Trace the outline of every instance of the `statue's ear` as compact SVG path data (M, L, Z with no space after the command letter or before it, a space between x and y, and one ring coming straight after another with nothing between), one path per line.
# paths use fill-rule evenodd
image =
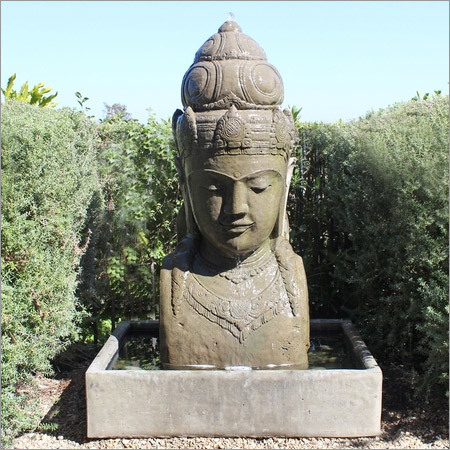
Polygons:
M175 141L175 142L177 141L176 132L177 125L179 117L183 114L183 113L184 112L179 109L177 109L174 113L172 117L172 130Z
M295 157L291 157L288 162L286 176L284 195L280 203L280 207L277 222L275 226L272 234L272 238L277 238L281 236L289 240L289 223L287 214L286 210L287 206L287 202L290 184L292 179L293 173L296 166L297 159Z
M288 192L292 178L294 170L296 166L297 160L297 158L293 157L289 158L289 159L287 171L286 182L286 188L287 188L286 192ZM287 200L287 196L286 194L286 198Z
M177 215L176 222L177 239L177 243L180 243L184 238L187 234L186 219L185 207L184 203L183 203L180 208Z
M182 241L188 234L195 236L199 236L199 231L193 215L191 210L190 203L188 199L184 198L184 201L178 213L177 218L176 224L177 230L177 239L178 243Z
M175 164L180 185L184 185L185 181L185 179L182 165L181 158L180 156L176 156L175 159Z
M199 232L192 212L188 189L185 176L181 157L177 156L175 159L175 163L179 179L180 190L183 198L183 204L178 212L177 221L177 238L179 243L187 234L191 234L195 237Z

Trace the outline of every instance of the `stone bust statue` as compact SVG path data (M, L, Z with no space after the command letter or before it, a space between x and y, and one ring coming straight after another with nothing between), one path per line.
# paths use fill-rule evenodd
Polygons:
M279 73L267 60L264 51L254 40L243 34L237 22L227 21L198 51L182 82L182 99L184 110L176 110L173 119L173 129L178 152L177 163L184 204L177 223L179 243L174 252L165 258L161 274L160 305L160 336L161 362L164 369L226 368L230 366L246 366L259 369L280 368L308 368L309 316L306 278L301 258L294 253L287 239L286 200L295 159L290 156L296 139L291 113L280 108L283 98L283 84Z

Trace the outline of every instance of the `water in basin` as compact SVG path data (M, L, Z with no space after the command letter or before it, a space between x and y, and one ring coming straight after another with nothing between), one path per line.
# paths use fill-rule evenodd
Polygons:
M342 332L315 332L311 331L310 349L308 354L309 364L309 370L326 369L355 369L360 368L352 356L352 353L347 340ZM121 345L119 352L118 357L109 369L116 370L160 370L158 341L157 334L140 331L135 331L127 334Z

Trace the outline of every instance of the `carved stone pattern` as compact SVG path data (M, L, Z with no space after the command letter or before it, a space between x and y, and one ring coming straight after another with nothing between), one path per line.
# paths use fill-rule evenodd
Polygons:
M279 109L275 109L274 112L272 126L272 133L271 133L273 137L271 141L271 145L282 150L289 151L293 147L294 143L294 134L293 123L291 115L287 113L287 110L283 111L283 112Z
M277 271L276 275L267 288L257 296L251 299L245 299L241 300L221 298L210 291L205 287L190 273L187 278L183 298L197 313L229 332L242 343L247 339L250 334L275 317L290 304L283 286L283 281L279 271ZM267 301L267 299L277 299L276 301L272 300Z
M222 148L227 147L231 148L250 147L251 140L248 138L249 134L249 131L245 123L237 112L236 108L233 105L228 112L218 121L216 131L214 138L214 144L216 148Z
M287 239L279 238L275 250L275 255L280 273L283 279L283 283L286 290L293 315L298 317L299 313L298 299L300 298L301 293L300 289L295 280L294 276L295 272L294 268L295 264L292 257L293 253L292 249Z
M209 263L202 257L200 253L195 254L195 260L202 269L205 275L212 276L218 274L219 276L228 280L235 284L238 284L260 274L266 270L272 262L270 254L266 257L261 258L257 261L247 267L246 263L242 263L237 266L225 271L221 271L216 267Z
M192 236L188 236L181 241L174 253L173 259L172 274L171 297L172 311L175 317L178 314L186 287L186 281L189 271L189 267L191 266L194 256L194 251L196 247L195 240Z
M186 108L185 113L177 119L175 132L179 152L182 157L187 157L188 154L195 153L199 151L208 151L211 155L228 154L282 154L288 157L294 144L294 129L292 118L286 113L277 108L274 112L271 123L264 124L245 122L233 104L228 111L221 117L205 117L200 113L195 113L191 107Z
M266 55L263 49L250 37L242 33L241 29L236 23L236 26L232 26L233 30L222 27L202 45L195 55L194 62L202 61L225 60L230 59L253 60L267 60Z
M203 55L197 59L200 61L216 61L234 59L254 61L260 61L262 58L258 56L254 56L250 54L246 53L240 53L231 51L230 53L219 55L215 55L211 56Z
M239 109L260 110L266 110L273 109L273 105L257 105L251 102L248 102L240 98L233 93L230 93L218 100L210 103L202 104L193 104L193 108L197 111L201 112L204 111L223 109L226 109L234 105Z
M184 157L191 149L197 146L198 137L195 113L192 110L189 106L182 115L177 119L175 133L177 146L180 156Z

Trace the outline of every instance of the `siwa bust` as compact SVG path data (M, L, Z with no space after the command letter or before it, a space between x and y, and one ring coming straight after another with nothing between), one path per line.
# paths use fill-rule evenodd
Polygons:
M307 286L302 259L294 253L287 239L286 200L295 159L290 156L296 139L291 113L280 108L283 98L283 83L278 71L267 61L264 51L254 40L243 34L237 22L227 21L198 51L182 82L182 100L185 111L177 110L173 118L173 129L178 151L177 164L184 203L178 222L179 243L174 252L165 258L161 273L160 328L161 364L166 369L225 368L231 366L247 366L260 369L279 368L308 368L309 316Z

